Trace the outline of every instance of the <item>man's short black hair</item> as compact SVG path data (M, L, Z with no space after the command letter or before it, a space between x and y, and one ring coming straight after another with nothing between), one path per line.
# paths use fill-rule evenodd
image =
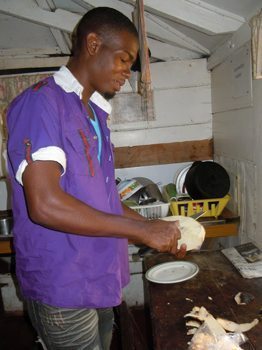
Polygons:
M122 13L113 8L107 7L96 7L85 14L81 19L77 25L74 31L72 38L72 54L74 55L79 53L81 49L83 42L88 34L92 32L96 33L104 39L108 40L115 34L121 31L127 31L134 35L134 36L138 38L138 33L136 28L132 21Z

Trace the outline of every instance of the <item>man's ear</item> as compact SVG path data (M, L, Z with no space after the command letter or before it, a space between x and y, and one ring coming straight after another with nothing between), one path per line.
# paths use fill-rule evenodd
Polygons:
M101 40L97 34L95 33L89 33L86 38L86 47L89 54L89 55L93 55L97 53L101 44Z

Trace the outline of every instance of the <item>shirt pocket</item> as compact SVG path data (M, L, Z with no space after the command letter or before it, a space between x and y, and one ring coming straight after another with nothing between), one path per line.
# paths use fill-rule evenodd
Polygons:
M67 170L74 174L95 176L95 168L97 160L97 155L98 149L97 142L97 138L92 135L88 129L81 128L81 129L66 131L65 134L65 150L67 158Z

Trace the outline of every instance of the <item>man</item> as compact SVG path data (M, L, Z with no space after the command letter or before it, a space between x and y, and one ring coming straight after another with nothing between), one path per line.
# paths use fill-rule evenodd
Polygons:
M12 102L8 114L8 128L9 132L8 149L10 175L12 184L12 196L14 220L14 240L16 251L17 275L23 295L27 301L28 311L35 328L48 349L109 349L112 333L113 312L111 308L121 303L121 290L129 281L127 244L129 239L152 247L162 252L167 251L184 257L186 247L177 248L177 241L181 236L176 224L159 220L147 221L132 210L122 206L116 189L111 141L106 122L111 106L102 96L114 96L129 77L131 67L137 57L138 47L138 37L135 27L129 19L114 9L103 7L89 11L79 22L75 35L72 57L67 66L62 68L51 77L42 81L25 91Z

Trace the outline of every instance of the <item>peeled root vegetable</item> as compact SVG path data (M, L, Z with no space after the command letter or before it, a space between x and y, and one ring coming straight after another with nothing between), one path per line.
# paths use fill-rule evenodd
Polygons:
M259 323L259 321L258 319L254 319L252 322L248 323L238 324L232 321L227 320L220 318L216 318L217 321L226 331L238 333L246 332L248 331Z

